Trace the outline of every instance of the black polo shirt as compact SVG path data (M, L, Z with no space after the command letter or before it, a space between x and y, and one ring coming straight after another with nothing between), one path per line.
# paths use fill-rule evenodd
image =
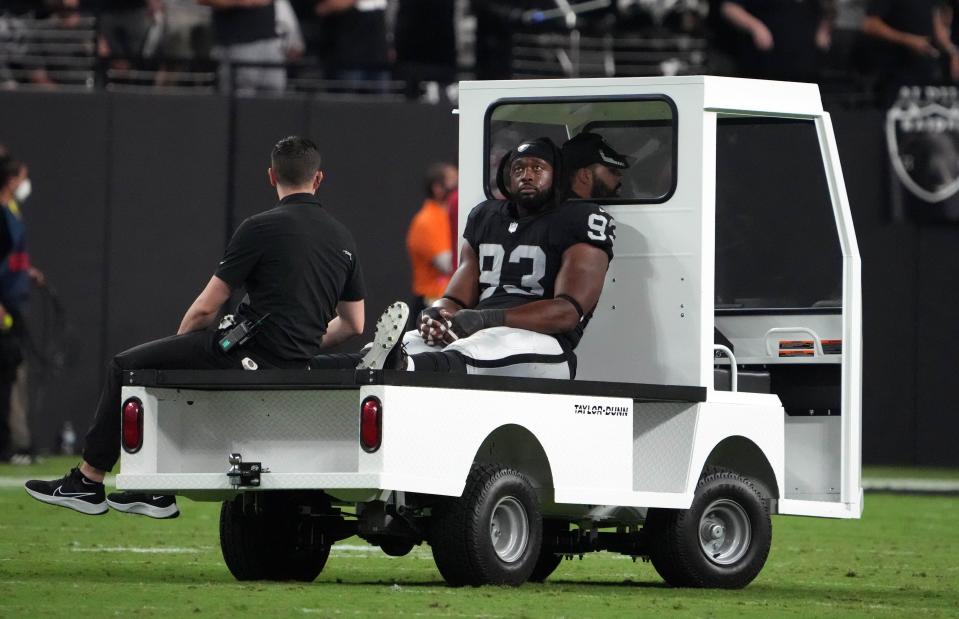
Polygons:
M256 334L251 345L279 359L294 361L309 359L319 353L321 339L339 301L358 301L364 299L365 291L355 243L349 231L326 211L314 195L302 193L287 196L273 209L250 217L239 225L215 274L234 290L243 286L249 296L250 310L257 316L269 315Z

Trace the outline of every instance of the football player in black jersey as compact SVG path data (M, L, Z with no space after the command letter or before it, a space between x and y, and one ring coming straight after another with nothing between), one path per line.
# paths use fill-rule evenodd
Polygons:
M569 186L568 190L571 198L590 199L618 198L622 183L623 171L629 167L632 158L617 153L600 134L584 132L573 137L563 145L562 152L565 168L568 172Z
M459 265L442 297L419 315L418 330L406 333L401 347L391 336L403 315L388 310L378 325L375 343L358 367L555 378L572 378L575 374L574 350L600 297L612 252L615 229L613 218L597 205L587 201L562 199L564 180L562 154L548 137L523 142L503 157L497 173L497 184L507 200L487 200L476 206L468 217Z

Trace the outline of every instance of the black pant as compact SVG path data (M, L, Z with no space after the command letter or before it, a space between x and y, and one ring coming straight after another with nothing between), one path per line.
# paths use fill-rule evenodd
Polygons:
M122 375L124 371L143 369L241 369L241 359L248 357L254 360L260 368L293 367L306 368L306 361L282 362L266 355L252 344L224 353L217 348L218 333L214 331L199 331L182 335L168 337L140 345L116 355L109 366L104 386L101 392L95 419L86 436L83 459L97 469L110 471L119 459L120 453L121 397Z

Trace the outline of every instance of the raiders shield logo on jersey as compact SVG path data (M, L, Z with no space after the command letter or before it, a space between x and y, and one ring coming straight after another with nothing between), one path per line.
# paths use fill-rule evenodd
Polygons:
M904 88L898 101L887 113L886 130L887 145L892 166L901 183L913 194L923 201L932 204L942 202L959 192L959 105L953 92L951 98L939 93L947 89L930 89Z
M518 223L516 222L511 222L508 227L508 231L512 234L516 231L518 227Z

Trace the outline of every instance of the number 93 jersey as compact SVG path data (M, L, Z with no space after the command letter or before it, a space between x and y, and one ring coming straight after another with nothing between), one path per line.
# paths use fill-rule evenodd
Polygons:
M463 236L476 252L479 263L479 301L477 308L508 308L543 299L553 298L555 281L560 269L564 252L575 244L586 243L602 249L612 260L615 223L612 217L596 204L584 201L567 201L557 206L518 219L516 208L509 201L491 200L480 204L470 213ZM582 308L588 312L593 308Z

